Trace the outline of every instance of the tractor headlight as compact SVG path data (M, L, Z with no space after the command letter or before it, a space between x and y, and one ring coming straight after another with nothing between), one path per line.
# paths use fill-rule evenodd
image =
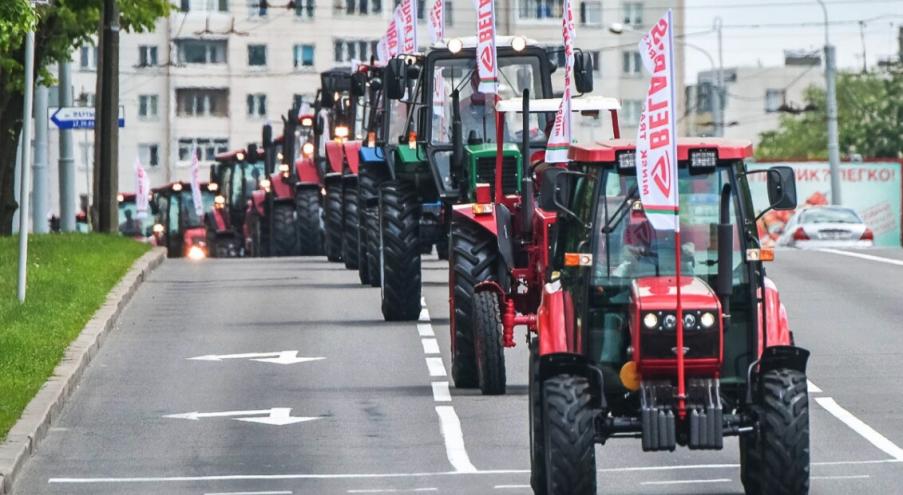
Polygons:
M697 323L697 319L695 315L691 313L688 313L684 315L683 325L684 323L684 328L688 328L690 329L695 328Z
M281 162L283 160L284 156L282 152L277 152L276 159L277 157L277 161Z
M189 248L187 255L188 258L194 261L202 260L202 259L206 258L206 253L201 246L194 245Z
M156 234L160 234L164 233L165 229L163 225L158 223L153 226L153 227L152 231Z
M702 327L707 329L712 327L716 323L716 318L714 314L710 312L706 312L701 315L700 320Z
M241 152L240 152L236 154L236 159L239 161L244 161L245 157L245 154Z
M214 192L218 191L219 187L217 183L213 182L212 182L208 184L208 191L213 192Z
M677 323L677 317L673 314L667 314L663 319L663 323L664 329L669 330L675 330Z
M643 322L644 326L648 329L654 329L659 325L659 320L656 314L652 313L647 313L643 318Z
M312 143L308 142L302 146L302 152L303 152L305 156L312 156L314 152L314 146Z
M119 202L123 202L124 200L124 195L122 194L118 194L117 197L117 201Z
M699 150L701 151L696 151L690 154L690 165L694 168L714 168L717 164L717 153L713 150Z
M335 137L340 139L344 139L348 137L349 135L349 128L346 126L337 126L335 129Z
M448 50L453 54L457 54L462 50L464 45L462 39L455 38L448 41L447 46Z
M260 188L267 192L271 191L270 190L271 184L269 179L261 179L259 183Z
M175 193L176 192L182 191L183 187L182 184L177 182L172 185L172 189Z
M305 117L301 119L301 126L306 127L311 127L313 124L313 119L310 117Z
M215 207L219 208L223 208L225 204L225 200L224 196L220 195L217 195L214 199L214 203Z
M284 164L284 163L279 165L279 171L284 174L287 174L290 170L290 168L288 164Z
M515 36L512 41L512 49L517 52L521 52L525 49L527 45L527 39L521 36Z

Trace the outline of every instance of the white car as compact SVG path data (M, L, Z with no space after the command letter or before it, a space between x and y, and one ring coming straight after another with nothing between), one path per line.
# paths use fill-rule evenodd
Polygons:
M784 246L802 248L849 248L872 247L874 243L874 233L853 209L837 206L813 206L798 209L787 224L777 242L777 246Z

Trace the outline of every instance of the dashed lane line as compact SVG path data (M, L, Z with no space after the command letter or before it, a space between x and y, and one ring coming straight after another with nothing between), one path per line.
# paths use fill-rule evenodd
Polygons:
M432 337L435 335L433 331L432 326L428 323L418 323L417 326L418 332L421 337Z
M903 450L887 438L862 421L847 410L842 407L831 397L822 397L814 399L819 405L876 447L889 455L896 461L903 461Z
M438 491L438 488L432 487L427 487L425 488L403 489L396 489L392 488L386 489L357 489L347 490L347 493L352 494L370 494L393 493L407 493L430 492L434 492Z
M475 473L477 470L470 460L465 447L460 421L452 406L436 406L436 411L439 416L442 435L445 441L447 456L449 461L457 472L468 473Z
M530 489L533 488L529 485L496 485L495 484L494 489Z
M451 402L451 397L449 387L449 382L445 381L440 382L433 382L431 383L434 401L437 402Z
M811 476L810 479L815 480L844 480L863 479L867 479L871 477L870 475L841 475L839 476Z
M440 352L438 344L437 339L433 338L423 338L421 341L424 353L428 355L435 354L439 354Z
M294 493L291 491L244 491L240 492L225 492L209 493L205 493L205 495L291 495Z
M813 394L822 393L822 389L821 389L812 382L808 380L807 381L807 389L808 393Z
M426 357L426 363L431 377L443 377L447 376L447 373L443 363L441 357Z
M854 252L833 249L829 249L825 248L823 249L819 249L819 251L829 253L872 261L899 266L903 266L903 260L899 260Z

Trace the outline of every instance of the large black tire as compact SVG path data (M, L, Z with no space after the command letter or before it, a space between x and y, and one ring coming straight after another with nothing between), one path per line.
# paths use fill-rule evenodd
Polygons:
M343 200L342 202L344 223L343 228L342 256L347 269L357 270L359 261L358 258L359 227L358 200L358 191L356 187L347 186L343 188Z
M588 380L584 377L562 374L547 379L542 383L544 453L547 495L596 495L596 470L594 432L594 411L591 405L592 399Z
M806 375L798 371L787 369L770 370L761 376L760 388L756 391L755 412L758 422L758 429L753 435L740 436L741 461L741 478L747 495L804 495L809 492L810 472L809 408Z
M362 284L368 284L374 287L380 287L379 231L378 206L374 205L373 200L378 200L380 185L389 178L387 171L382 167L371 165L360 168L358 179L358 265L359 277ZM367 207L368 202L372 205Z
M325 201L325 249L328 260L334 262L342 261L342 243L343 239L342 230L343 226L342 199L342 188L336 185L328 186Z
M418 319L421 308L421 259L419 237L419 221L421 206L415 190L408 184L391 181L383 184L380 191L379 209L380 208L382 266L382 314L387 321L406 321Z
M545 495L547 491L545 469L544 444L542 388L539 366L538 340L534 338L529 345L530 352L528 385L529 411L531 478L531 486L535 495Z
M270 254L273 256L296 256L300 254L300 236L295 206L290 203L273 203L273 241Z
M230 236L225 236L217 239L214 235L213 247L214 245L213 256L217 258L227 258L238 257L241 250L240 242L237 238Z
M474 339L474 286L478 283L496 278L497 243L495 239L479 227L469 222L452 222L451 245L449 265L454 311L452 334L455 340L452 358L452 376L455 386L459 388L473 388L479 385Z
M297 191L295 196L296 208L299 216L300 250L300 255L319 255L323 254L323 229L321 219L321 208L318 188L304 188Z
M479 387L483 395L503 395L506 390L506 375L504 349L502 338L501 316L499 305L498 295L493 292L483 291L474 295L474 339Z
M381 265L380 242L380 225L378 209L368 209L364 215L364 229L367 234L366 257L367 261L366 266L368 273L367 279L372 287L381 287Z

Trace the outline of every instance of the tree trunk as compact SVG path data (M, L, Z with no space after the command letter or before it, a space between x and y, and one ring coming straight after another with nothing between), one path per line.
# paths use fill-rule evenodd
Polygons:
M15 174L18 142L22 127L23 94L19 92L7 93L5 101L0 101L0 235L11 235L14 216L19 208L15 198Z

